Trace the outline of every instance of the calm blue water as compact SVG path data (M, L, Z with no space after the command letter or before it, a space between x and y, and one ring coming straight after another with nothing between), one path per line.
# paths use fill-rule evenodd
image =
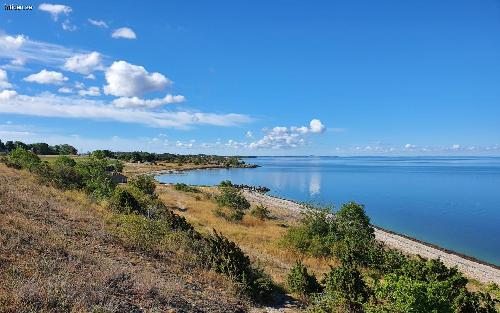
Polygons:
M373 224L401 233L496 264L500 266L500 158L473 157L280 157L261 157L253 159L246 159L248 163L257 164L263 166L255 169L219 169L190 171L181 174L163 175L158 177L159 181L171 183L182 182L195 185L213 185L229 178L233 183L266 186L271 189L270 194L299 201L338 205L351 200L364 204Z

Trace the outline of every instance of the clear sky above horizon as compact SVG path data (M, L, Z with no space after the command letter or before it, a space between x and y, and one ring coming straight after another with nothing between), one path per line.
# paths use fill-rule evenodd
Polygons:
M277 1L167 1L147 3L143 1L72 1L19 3L33 5L33 11L1 10L0 18L0 140L73 144L83 151L101 148L163 152L267 155L500 155L500 2L495 0L467 1Z

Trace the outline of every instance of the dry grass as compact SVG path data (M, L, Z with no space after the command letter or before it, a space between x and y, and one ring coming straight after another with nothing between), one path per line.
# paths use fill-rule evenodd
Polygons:
M329 264L333 265L330 260L313 258L305 258L292 252L281 245L281 240L287 229L286 224L295 223L281 213L270 208L273 218L268 220L261 220L246 213L242 222L230 222L220 217L216 217L212 211L218 207L209 197L218 191L213 187L201 187L205 195L177 191L170 185L160 185L157 190L162 200L169 205L181 208L179 214L185 216L187 220L201 232L207 233L214 229L236 242L252 259L263 267L266 272L271 275L276 282L283 284L286 278L287 273L297 260L302 259L311 271L320 277L329 270ZM254 208L259 203L251 203Z
M0 164L0 312L170 312L191 312L195 311L224 312L244 311L246 305L237 297L235 286L222 276L199 270L174 252L158 254L146 253L131 247L110 234L106 220L109 213L103 208L88 201L86 196L78 192L64 192L40 185L26 172L11 170Z

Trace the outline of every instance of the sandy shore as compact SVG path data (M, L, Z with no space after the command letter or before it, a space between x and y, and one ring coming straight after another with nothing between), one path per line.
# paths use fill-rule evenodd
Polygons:
M375 227L375 238L388 246L409 254L419 255L426 258L440 259L446 265L450 267L455 266L467 277L485 283L493 282L500 285L500 269L469 259L465 256L461 256L407 237L383 230ZM304 210L304 206L292 201L278 198L256 192L246 191L242 191L248 200L255 203L261 203L279 212L280 217L287 219L295 219L300 216L300 212Z

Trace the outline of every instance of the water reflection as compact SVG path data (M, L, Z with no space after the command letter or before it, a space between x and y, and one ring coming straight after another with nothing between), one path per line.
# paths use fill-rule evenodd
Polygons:
M317 172L311 174L309 188L309 193L311 197L319 194L320 193L321 183L321 174Z

